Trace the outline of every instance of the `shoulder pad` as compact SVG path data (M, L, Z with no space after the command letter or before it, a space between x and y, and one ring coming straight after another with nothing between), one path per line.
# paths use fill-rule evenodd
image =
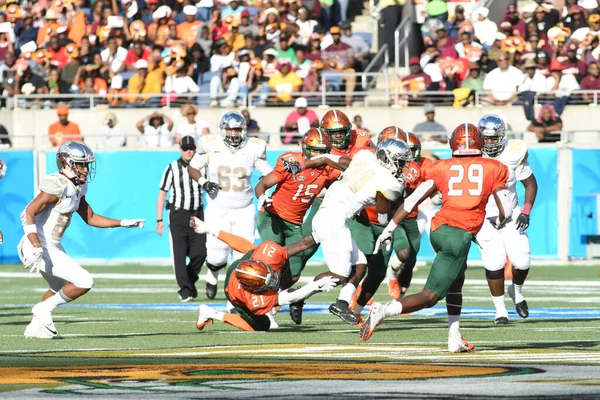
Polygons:
M67 178L57 173L48 175L41 179L39 186L40 191L61 198L63 193L69 182Z
M522 140L516 139L512 139L508 141L505 153L505 155L509 159L506 161L513 160L521 162L527 154L528 150L526 142Z

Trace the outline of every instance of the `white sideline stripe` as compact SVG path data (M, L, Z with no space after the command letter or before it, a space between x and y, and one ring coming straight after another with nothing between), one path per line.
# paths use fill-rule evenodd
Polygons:
M171 281L175 279L174 274L138 274L116 273L95 273L91 275L96 279L123 280L167 280ZM547 287L600 287L600 281L556 281L526 280L526 286ZM21 278L40 279L39 275L26 272L0 272L0 278ZM487 281L482 279L467 279L464 284L477 286L484 285L487 287ZM422 285L426 283L426 279L422 278L416 278L412 280L412 284ZM314 276L305 276L298 280L305 283L314 280ZM218 281L224 281L225 277L221 274Z

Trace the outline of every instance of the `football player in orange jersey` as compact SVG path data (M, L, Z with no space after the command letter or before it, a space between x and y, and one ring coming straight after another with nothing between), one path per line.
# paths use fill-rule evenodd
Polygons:
M508 198L508 192L505 188L509 175L507 167L496 160L482 158L483 139L480 131L475 125L466 123L458 126L453 132L450 139L452 158L434 162L425 172L425 179L396 212L391 221L377 240L376 251L384 244L388 246L396 227L409 215L418 204L438 191L442 193L442 207L433 219L430 238L436 254L424 289L420 292L385 304L373 303L368 317L360 329L360 340L368 340L377 326L387 317L403 313L409 313L434 306L439 300L447 296L446 302L449 326L448 347L449 352L460 352L471 351L474 347L460 335L459 324L462 305L462 288L468 253L471 243L483 224L485 216L485 207L488 200L492 195L499 209L498 223L503 223L512 213Z
M395 253L391 258L388 270L388 290L392 299L397 300L406 292L412 279L413 270L416 263L417 255L420 249L421 235L417 221L417 217L419 211L417 206L402 222L394 234L392 247ZM401 140L405 140L411 150L413 157L413 161L405 169L405 175L407 178L406 195L410 195L415 188L423 181L424 171L433 162L429 159L421 156L421 143L418 137L414 133L402 131L399 135ZM390 137L391 131L383 139Z
M349 158L337 156L330 158L318 157L327 154L331 151L331 142L326 133L320 128L311 128L304 135L302 142L302 152L288 152L280 156L274 170L259 181L255 189L255 194L259 200L258 229L262 241L270 241L283 245L301 241L303 237L310 235L313 228L302 223L306 213L319 193L325 188L329 187L340 175L350 162ZM297 281L307 262L317 250L319 245L315 245L289 258L291 274L293 282ZM290 314L294 323L301 324L303 303L290 304ZM296 162L310 168L292 174L286 170L286 163ZM266 191L277 184L277 188L269 198Z
M369 133L361 129L352 129L352 125L348 117L342 111L334 109L329 111L322 117L320 125L328 135L331 140L332 147L331 154L343 156L350 156L360 149L371 147L371 139Z
M196 327L201 330L216 319L246 331L265 331L270 329L271 322L267 314L276 306L300 302L315 293L332 290L339 281L328 273L320 275L303 287L293 290L282 290L291 287L291 278L289 266L289 258L313 246L314 242L311 235L299 242L281 246L275 242L265 241L257 246L243 238L209 225L196 217L192 217L190 223L196 232L210 234L229 245L233 250L246 254L240 259L235 261L227 270L225 281L225 294L239 315L217 311L207 305L201 304L198 309L199 314Z

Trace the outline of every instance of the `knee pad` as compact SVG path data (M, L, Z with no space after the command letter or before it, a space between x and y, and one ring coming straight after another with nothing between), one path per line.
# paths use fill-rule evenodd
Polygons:
M410 258L411 252L410 248L404 248L406 249L397 250L396 253L396 257L403 263L405 263Z
M490 280L504 279L504 269L503 269L492 271L486 269L486 278Z
M214 272L219 271L224 268L225 268L227 264L225 263L226 264L215 265L208 262L206 262L206 265L208 269Z
M85 271L85 273L79 274L81 275L77 277L77 279L72 282L71 283L77 287L83 289L91 289L94 285L94 280L92 276L89 272Z
M512 265L514 269L526 271L530 269L530 259L529 254L524 254L516 257L511 258L510 260Z
M216 250L212 250L207 254L206 261L207 266L210 265L221 267L227 264L229 252L229 249Z

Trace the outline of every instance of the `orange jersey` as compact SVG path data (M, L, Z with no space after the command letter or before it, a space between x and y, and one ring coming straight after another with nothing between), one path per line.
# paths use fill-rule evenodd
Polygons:
M324 188L328 187L340 177L341 171L331 167L327 166L317 169L307 169L301 172L296 175L296 180L293 179L292 174L286 171L283 166L283 160L303 162L303 155L299 152L289 152L280 156L274 170L270 173L277 178L278 184L276 189L271 198L273 201L271 205L265 208L270 212L291 223L298 225L302 224L303 218L306 212L310 207L314 200Z
M420 157L419 159L413 162L409 163L409 172L410 178L407 176L406 188L412 189L416 189L417 186L424 181L424 170L432 164L434 164L432 160L424 157ZM415 208L406 218L416 218L418 215L418 207ZM418 172L416 170L418 165Z
M49 139L53 146L57 147L67 141L84 141L80 133L80 128L76 123L69 121L67 125L62 125L59 120L49 126L48 131L48 135Z
M236 277L234 270L230 269L228 280L225 290L230 301L234 304L246 308L252 313L256 315L262 315L266 314L275 307L277 299L277 290L270 290L260 293L253 293L243 288ZM288 259L288 256L284 248L276 243L270 241L266 241L261 243L255 248L249 258L255 260L263 261L270 265L274 270L281 274Z
M371 139L369 134L367 131L360 129L353 129L351 132L351 139L349 144L346 149L342 149L332 148L330 153L334 155L345 156L349 156L355 154L358 150L370 147L371 143Z
M474 234L478 233L484 221L486 205L490 196L497 189L505 187L509 176L508 168L499 161L479 157L453 158L436 161L425 170L425 180L433 180L437 188L442 194L442 204L441 209L433 218L431 228L432 232L442 225L447 225L466 230Z

